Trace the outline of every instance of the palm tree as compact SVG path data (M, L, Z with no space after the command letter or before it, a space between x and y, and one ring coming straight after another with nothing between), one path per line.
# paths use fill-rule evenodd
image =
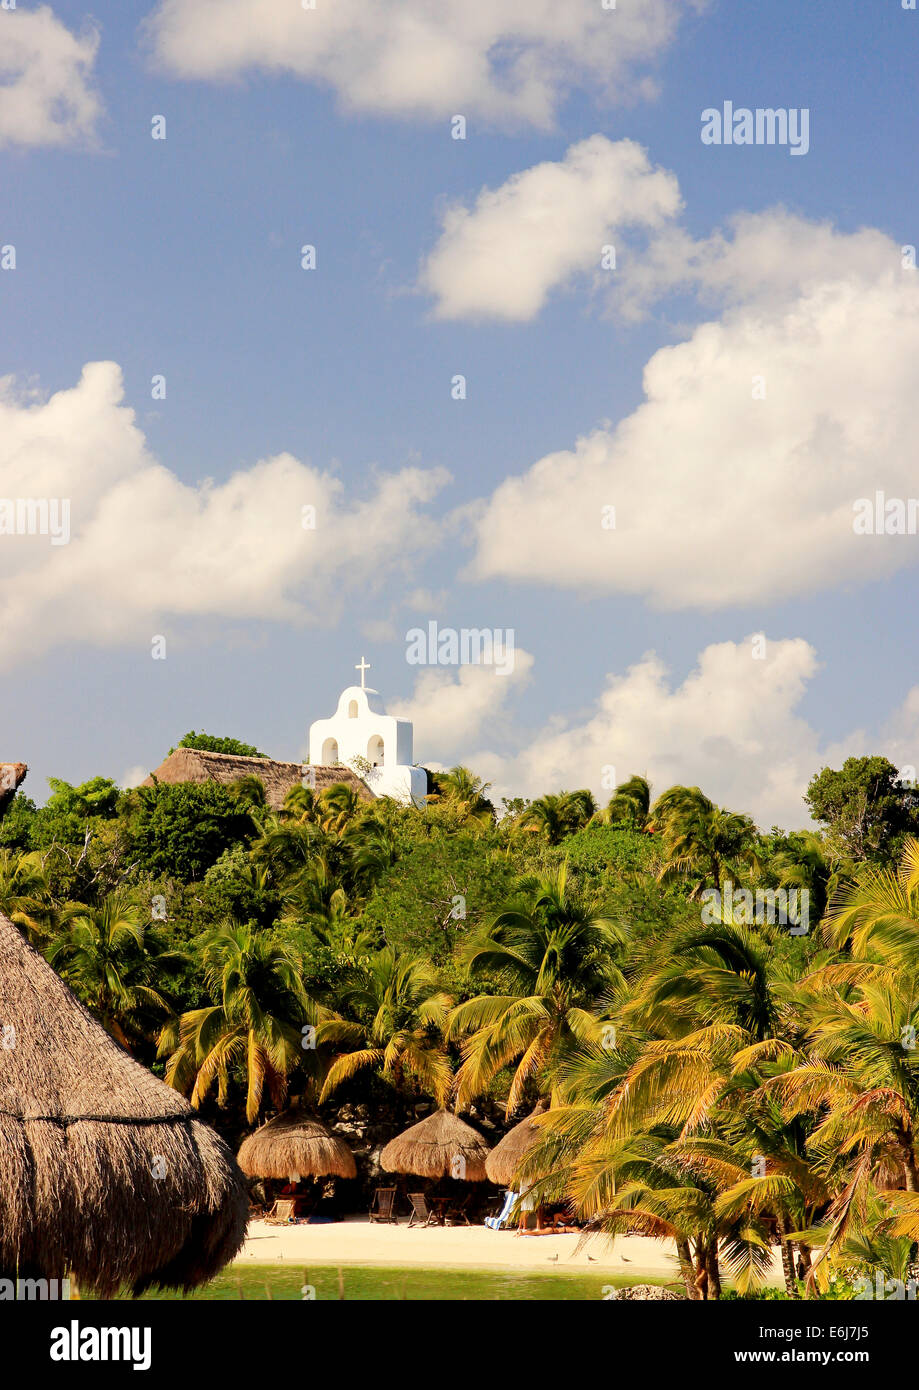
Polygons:
M634 829L643 831L649 828L650 819L649 815L651 798L650 783L643 777L634 775L626 781L617 786L614 794L606 808L597 812L595 819L598 823L612 825L624 825Z
M565 809L560 797L554 794L548 794L529 803L516 822L519 827L540 835L551 846L558 845L568 832Z
M154 983L163 971L185 960L179 953L160 951L153 935L146 933L140 906L123 891L110 894L95 905L72 904L64 911L64 924L45 950L46 958L104 1026L126 1048L146 1032L144 1013L170 1014L170 1006Z
M695 899L706 885L719 889L727 874L738 875L758 864L756 826L749 817L720 809L696 787L675 786L664 793L650 810L651 822L660 828L663 836L665 860L659 874L661 881L676 875L684 875L695 880L690 897Z
M409 1078L423 1091L433 1096L441 1108L446 1105L453 1074L443 1039L451 999L437 985L435 973L426 960L400 957L391 947L385 947L354 973L338 995L339 1007L353 1015L349 1018L337 1017L321 1023L317 1031L317 1043L333 1047L338 1054L327 1074L320 1098L321 1102L346 1081L366 1069L378 1069L403 1097Z
M241 776L228 784L227 790L243 805L253 812L264 812L267 806L267 800L264 786L260 779L250 773Z
M281 821L285 822L293 820L306 824L318 824L319 819L318 796L314 788L297 783L291 788L286 795L280 814Z
M816 920L823 916L829 903L843 885L847 872L851 874L852 866L846 864L835 855L821 834L811 831L791 833L772 865L781 887L806 891L809 896L810 912Z
M504 1066L515 1065L507 1105L508 1114L516 1110L528 1083L552 1086L551 1073L567 1046L596 1038L613 992L623 981L612 955L624 939L621 930L608 918L596 915L568 888L566 864L549 877L521 879L516 893L483 933L468 943L463 956L471 979L496 975L504 993L479 995L458 1006L451 1015L449 1038L465 1037L464 1060L457 1077L460 1108L485 1091Z
M220 1106L227 1104L232 1077L240 1075L246 1087L246 1120L252 1125L258 1116L266 1087L273 1105L280 1110L286 1098L289 1075L298 1064L308 1065L316 1054L304 1047L303 1023L316 1024L322 1012L306 994L301 983L299 962L290 949L272 935L239 924L224 924L209 935L203 950L205 978L213 1004L183 1014L180 1020L163 1030L158 1055L168 1057L165 1080L183 1092L191 1091L191 1104L197 1108L216 1083Z
M777 951L779 932L765 924L755 929L729 917L704 928L697 923L676 929L654 948L633 998L621 1010L620 1019L643 1039L606 1108L606 1123L617 1138L674 1127L668 1154L707 1190L711 1180L714 1222L741 1223L732 1234L745 1279L755 1281L762 1270L753 1248L763 1237L762 1218L768 1214L775 1221L789 1296L797 1296L791 1232L808 1223L829 1194L825 1181L811 1169L805 1147L806 1130L794 1115L786 1115L767 1087L775 1075L792 1070L800 1056L795 1049L795 1027L788 1014L788 1000L794 988L794 970Z
M336 783L323 790L318 799L319 819L322 828L328 834L340 836L358 819L364 808L364 804L357 790L345 783Z
M25 932L33 943L46 935L54 918L54 910L40 857L36 852L26 853L5 849L0 851L0 910L18 927Z
M517 826L539 834L551 846L558 845L566 837L587 825L595 815L597 808L592 794L586 788L577 791L546 795L531 802L516 821Z
M451 810L457 817L460 824L468 824L482 828L490 828L494 822L494 805L486 796L491 784L484 781L462 765L458 765L448 771L433 774L435 790L427 798L430 803L443 805Z

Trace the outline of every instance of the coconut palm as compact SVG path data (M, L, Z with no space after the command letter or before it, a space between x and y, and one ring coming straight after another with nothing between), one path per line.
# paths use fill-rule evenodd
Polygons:
M319 1025L316 1042L334 1049L338 1054L327 1072L320 1099L324 1100L345 1082L366 1069L378 1070L404 1098L409 1080L423 1092L432 1095L440 1106L445 1107L453 1075L443 1039L451 999L438 988L434 971L426 960L401 957L390 947L384 947L353 973L336 995L340 1011L352 1016L331 1018Z
M287 792L280 814L281 822L295 821L307 824L318 824L319 820L318 796L314 788L297 783Z
M749 817L727 811L717 806L696 787L675 786L664 793L654 804L650 811L652 823L661 830L665 858L658 877L662 880L678 875L694 880L690 896L694 898L707 886L718 888L727 875L741 876L745 870L757 866L757 835L755 825Z
M597 823L611 825L624 825L637 830L649 829L650 821L649 815L651 798L650 783L643 777L634 775L626 781L618 785L613 796L606 807L596 813L595 819Z
M427 798L430 803L445 806L457 816L460 824L490 828L494 822L494 806L487 796L490 785L461 764L447 771L433 774L435 790Z
M246 1088L246 1117L250 1125L257 1118L266 1088L274 1108L281 1109L286 1098L289 1075L299 1063L308 1064L315 1054L304 1047L303 1024L315 1024L323 1013L302 987L299 962L293 952L275 937L239 924L224 924L209 935L202 953L205 977L213 1004L188 1012L163 1030L158 1055L168 1057L165 1080L183 1092L191 1091L191 1104L197 1108L216 1084L219 1105L227 1105L232 1078L240 1076Z
M844 884L846 873L853 869L836 855L820 833L809 831L791 833L771 866L776 874L781 888L807 891L809 898L810 913L817 919L823 916L829 903Z
M156 984L164 971L184 961L181 954L159 950L153 933L146 933L141 906L124 892L115 892L94 905L73 904L63 913L64 921L45 949L45 957L109 1032L126 1048L149 1031L149 1015L168 1015L172 1009Z
M41 940L47 933L54 918L54 911L40 856L36 852L28 853L5 849L0 851L0 910L34 942Z
M516 893L485 930L466 945L463 957L471 979L496 976L502 993L478 995L462 1004L452 1013L448 1037L464 1039L464 1060L457 1077L459 1107L486 1090L504 1066L515 1066L507 1103L508 1114L517 1108L528 1083L551 1087L551 1064L558 1062L565 1048L578 1041L587 1043L596 1037L615 990L623 982L613 955L624 939L621 929L608 918L594 914L568 886L566 864L549 877L521 879Z
M336 783L321 791L318 801L319 821L325 833L339 837L360 817L365 804L357 790L346 783Z
M586 788L577 791L546 795L531 802L516 821L517 826L537 834L551 846L557 845L566 837L587 825L597 810L592 794Z

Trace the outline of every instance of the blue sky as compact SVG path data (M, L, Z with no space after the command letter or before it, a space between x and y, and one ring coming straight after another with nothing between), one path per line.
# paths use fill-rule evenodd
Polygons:
M445 236L445 212L548 162L593 136L636 143L678 183L683 211L665 221L701 244L738 213L769 214L780 205L796 221L785 241L779 221L765 226L791 270L816 224L832 223L839 253L825 274L847 307L837 337L858 355L861 322L884 325L872 258L919 239L913 110L919 15L887 3L713 3L683 12L672 33L605 85L583 56L544 51L560 73L557 118L547 126L494 114L484 88L444 94L444 108L467 113L467 139L451 140L448 113L368 103L366 73L333 55L338 91L318 82L305 59L296 71L259 70L259 47L228 76L184 75L162 54L167 20L180 37L199 11L217 28L234 24L234 1L174 0L139 33L140 7L56 0L54 35L98 33L98 48L83 76L99 107L79 128L5 134L0 106L0 244L16 245L16 271L0 274L3 360L11 411L25 412L78 385L84 363L117 362L146 460L193 488L283 454L340 480L347 501L374 496L378 474L447 469L451 477L403 528L339 515L333 548L368 532L367 565L284 577L298 612L274 617L269 592L248 611L184 596L161 601L155 563L127 613L120 608L132 561L131 526L78 584L64 567L24 586L9 631L31 624L34 642L10 637L5 660L2 756L30 762L29 793L40 797L48 774L75 780L152 766L188 727L238 735L281 757L303 753L309 721L327 715L363 653L385 701L416 717L416 753L432 763L468 759L507 792L599 784L602 766L695 782L763 820L804 821L799 791L822 761L871 748L911 760L915 537L876 537L878 560L823 544L823 523L774 564L793 577L778 587L766 573L776 524L755 493L709 535L695 514L690 471L707 469L705 450L691 459L679 430L643 442L655 489L675 502L658 531L664 553L698 534L665 582L599 567L586 582L567 582L565 553L522 502L512 546L531 558L489 562L470 575L482 515L500 484L599 428L609 433L641 406L648 359L715 322L727 357L738 313L779 325L821 276L749 293L742 246L720 301L704 283L661 283L631 317L582 270L548 279L540 311L512 321L476 313L438 318L437 296L419 285L420 268ZM457 627L511 628L533 666L485 694L455 671L436 672L423 690L405 659L405 630L430 618ZM700 142L700 112L729 98L736 106L809 108L810 151L799 159L780 147L709 148ZM762 631L787 648L769 680L754 667L704 677L737 683L724 708L682 687L706 649ZM864 437L873 412L867 379L854 421L816 408L816 422L865 450L850 476L893 492L904 474ZM832 443L822 442L801 463L815 475L814 517L838 512ZM68 438L54 448L77 518L67 563L80 564L80 495L93 459L67 456ZM19 594L23 551L41 538L1 538L0 581ZM628 514L628 479L645 473L640 456L622 474L610 463L610 497ZM650 695L627 673L652 650L661 664ZM890 457L911 432L909 397L893 392L882 410L904 409ZM380 7L350 1L342 9L341 51L348 32ZM650 250L642 235L624 239L623 280ZM503 253L526 258L534 228L524 220ZM300 269L301 244L317 245L318 271ZM901 361L913 346L911 299L902 329ZM154 633L169 635L168 659L150 660ZM23 2L0 19L11 26L40 8ZM699 409L718 415L717 391L706 382ZM852 237L865 227L880 239L862 254ZM453 374L466 375L467 400L450 399ZM151 377L166 376L166 400L151 400ZM167 139L150 139L153 115L165 115ZM766 577L737 586L753 559ZM244 532L253 514L247 501L232 524ZM292 0L260 0L266 11L289 11ZM779 425L767 457L778 458L785 438ZM597 710L612 685L605 733ZM493 524L514 527L515 502Z

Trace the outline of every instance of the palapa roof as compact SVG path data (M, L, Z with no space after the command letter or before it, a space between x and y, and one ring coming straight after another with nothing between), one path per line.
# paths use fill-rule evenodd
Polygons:
M301 783L306 764L298 762L279 762L272 759L221 753L178 746L141 785L152 786L155 781L168 784L215 782L227 785L245 777L254 776L263 784L268 805L272 810L280 810L290 789ZM372 792L352 769L342 766L312 766L316 790L320 792L335 784L344 783L357 792L364 801L375 800Z
M486 1177L485 1159L489 1148L478 1132L450 1111L438 1110L402 1133L384 1147L380 1159L381 1167L388 1172L402 1172L430 1178L459 1177L467 1181L484 1181Z
M545 1112L549 1105L543 1099L526 1118L512 1128L488 1154L485 1165L488 1179L494 1183L507 1187L512 1185L518 1167L535 1142L540 1138L541 1131L533 1122L536 1116Z
M355 1178L357 1169L354 1157L346 1142L331 1131L317 1118L304 1113L287 1111L273 1118L245 1139L238 1152L238 1164L249 1177L278 1178L338 1176L344 1178Z
M28 768L26 764L19 762L0 762L0 820L14 798L17 789L25 778Z
M248 1210L245 1182L225 1142L196 1116L184 1098L157 1078L116 1043L5 916L0 913L0 1021L5 1031L0 1043L0 1276L59 1279L72 1272L78 1283L108 1297L124 1284L138 1291L151 1284L191 1287L214 1276L242 1247Z

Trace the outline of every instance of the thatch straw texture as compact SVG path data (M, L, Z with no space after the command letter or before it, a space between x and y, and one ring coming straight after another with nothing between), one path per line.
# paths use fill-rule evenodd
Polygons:
M39 954L31 948L7 918L0 914L0 1153L0 1276L62 1278L69 1272L82 1284L108 1297L125 1283L138 1291L151 1284L191 1287L211 1277L238 1252L245 1234L248 1206L244 1180L226 1144L212 1129L195 1118L187 1102L126 1053L91 1016Z
M485 1166L488 1179L492 1182L505 1187L512 1187L517 1168L540 1136L540 1130L533 1122L536 1116L545 1112L548 1107L547 1101L540 1101L528 1117L513 1127L487 1156Z
M400 1172L428 1178L459 1177L467 1181L484 1181L486 1177L485 1160L488 1150L486 1142L474 1129L451 1112L440 1109L408 1129L385 1146L380 1157L381 1167L388 1172ZM462 1165L457 1162L461 1157Z
M238 1162L244 1173L252 1177L283 1179L293 1177L312 1177L335 1176L353 1179L356 1175L356 1165L354 1157L344 1140L334 1134L317 1118L301 1113L288 1111L272 1119L245 1139L238 1152Z
M19 786L25 778L29 767L23 763L14 763L0 762L0 820L11 803Z
M180 747L175 749L141 785L152 786L155 781L168 784L215 781L227 785L243 777L254 776L263 784L269 808L279 810L290 790L301 783L304 765L296 762L279 762L266 758L248 757ZM371 801L376 798L367 786L350 768L340 766L330 767L316 766L312 768L315 778L315 791L320 792L337 783L344 783L357 792L363 801Z

